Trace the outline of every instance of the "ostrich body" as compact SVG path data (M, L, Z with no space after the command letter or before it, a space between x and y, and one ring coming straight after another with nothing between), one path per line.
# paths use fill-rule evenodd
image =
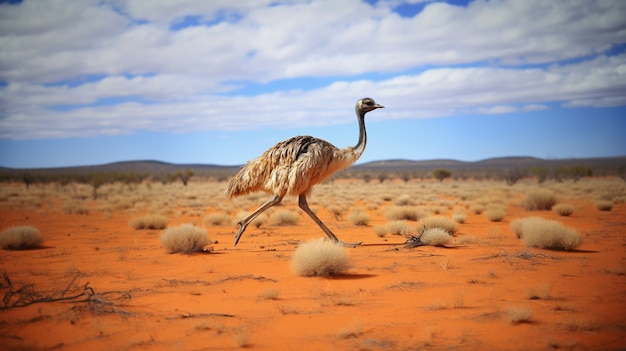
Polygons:
M227 192L231 198L258 191L263 191L275 195L238 223L239 228L234 244L236 246L241 236L248 226L256 217L269 208L280 203L284 196L299 196L298 206L322 229L329 239L347 246L353 247L361 243L346 244L340 241L333 233L309 208L306 197L311 191L314 185L323 181L339 170L346 169L356 162L362 154L366 145L366 131L364 121L365 113L384 106L377 104L372 98L364 98L357 101L355 109L359 125L359 137L358 142L355 146L341 149L324 140L308 136L297 136L279 143L269 149L256 159L250 161L237 172L230 181Z

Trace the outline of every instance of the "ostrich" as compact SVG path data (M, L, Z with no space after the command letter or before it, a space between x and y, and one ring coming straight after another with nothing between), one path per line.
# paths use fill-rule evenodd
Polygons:
M254 219L267 209L280 203L285 195L295 196L299 198L298 205L322 230L333 241L349 247L355 247L361 243L345 243L339 240L327 226L309 208L306 197L310 194L313 186L333 175L336 171L348 168L357 161L364 151L366 144L366 131L364 121L365 113L384 106L377 104L372 98L364 98L357 101L355 109L359 125L359 138L356 146L341 149L324 140L308 136L297 136L279 143L269 149L256 159L250 161L237 172L229 182L227 192L230 198L258 191L263 191L275 195L245 218L238 222L239 230L235 237L234 245L236 246L247 227Z

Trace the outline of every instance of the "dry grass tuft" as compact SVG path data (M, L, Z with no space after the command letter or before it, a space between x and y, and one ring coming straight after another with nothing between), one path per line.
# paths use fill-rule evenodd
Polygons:
M412 206L415 204L411 196L407 194L406 194L398 197L394 202L395 205L402 206Z
M209 240L206 229L198 227L190 223L186 223L179 226L166 229L160 236L161 244L167 249L169 253L185 252L186 253L202 250L204 246L209 245Z
M551 191L546 189L535 189L526 194L522 202L523 207L527 210L550 210L557 202L557 198L555 194Z
M599 200L595 202L595 206L598 210L603 211L611 211L613 207L614 204L613 201L607 200Z
M467 218L467 213L463 210L455 210L455 211L452 216L452 219L456 222L460 224L462 224L466 222Z
M407 221L401 220L393 221L388 222L385 226L386 232L397 235L408 236L415 233L414 228Z
M297 275L304 276L328 276L344 274L350 267L348 251L340 245L325 239L318 239L309 241L299 245L292 256L291 267Z
M386 218L391 221L396 220L407 220L416 221L424 215L418 208L411 206L390 206L383 212Z
M552 210L557 213L561 216L568 216L572 215L576 208L572 205L563 203L562 204L558 204L552 207Z
M228 222L229 218L228 217L225 213L221 212L217 212L207 215L204 219L204 221L205 225L211 225L215 226L222 225Z
M444 229L438 227L429 228L425 229L423 233L420 237L420 241L428 245L437 246L442 246L446 244L451 238L449 232Z
M576 230L565 227L561 222L537 217L530 217L522 219L517 219L511 223L511 228L519 238L521 238L526 246L558 250L570 250L579 246L582 242L582 236Z
M21 250L39 247L43 241L43 238L40 232L37 228L30 226L16 226L5 229L0 233L0 248L11 250Z
M352 210L348 217L348 221L352 223L353 225L362 226L366 226L369 224L370 218L369 214L361 210Z
M432 228L440 228L446 231L450 234L454 234L458 229L459 225L457 222L450 218L439 216L429 216L420 220L418 226L423 226L427 228L427 229Z
M528 323L532 322L533 312L532 310L527 308L521 307L511 307L506 310L506 320L513 324Z
M145 216L133 219L129 223L131 227L137 230L148 229L153 229L160 230L166 228L168 221L167 217L160 215L150 214Z
M492 222L499 222L503 220L506 215L506 209L501 207L492 207L485 211L485 215L487 219L488 219Z
M280 226L287 225L292 225L296 224L299 218L298 214L292 211L288 210L280 210L275 212L271 215L269 219L271 224Z

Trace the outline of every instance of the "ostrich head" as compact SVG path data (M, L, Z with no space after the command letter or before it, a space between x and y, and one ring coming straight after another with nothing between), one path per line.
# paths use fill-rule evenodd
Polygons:
M359 100L358 99L356 106L357 113L360 115L363 115L368 112L378 108L384 108L384 106L376 103L373 99L369 98L363 98Z

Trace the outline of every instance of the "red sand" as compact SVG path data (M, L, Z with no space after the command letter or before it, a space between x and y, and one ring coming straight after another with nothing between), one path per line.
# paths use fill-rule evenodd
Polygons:
M327 211L319 209L321 218L345 241L364 241L362 246L349 250L353 267L346 276L328 278L296 276L289 268L290 258L298 242L323 236L318 227L304 215L296 226L249 228L236 248L232 244L235 226L208 227L211 240L217 240L212 253L167 254L158 238L160 231L134 231L127 223L138 216L114 211L111 218L93 209L88 216L2 208L0 230L15 225L35 225L45 236L44 248L24 251L0 251L0 270L6 271L15 289L31 283L36 291L57 296L76 278L71 292L80 294L85 283L96 293L89 304L81 299L39 303L23 307L0 310L0 344L2 349L123 350L214 350L244 347L257 350L364 350L453 349L540 350L545 349L614 350L626 347L626 277L624 273L626 254L626 204L618 204L609 212L601 212L582 199L572 217L560 217L550 212L532 212L510 205L504 222L491 223L482 215L469 214L450 247L402 248L403 238L398 236L377 237L370 228L335 221ZM557 219L579 231L585 238L578 251L564 252L525 248L508 227L514 218L533 215ZM508 308L528 308L534 313L529 323L512 324L507 318ZM170 221L170 225L203 220L184 216ZM371 225L385 224L385 219L371 211ZM465 235L477 239L460 245Z

